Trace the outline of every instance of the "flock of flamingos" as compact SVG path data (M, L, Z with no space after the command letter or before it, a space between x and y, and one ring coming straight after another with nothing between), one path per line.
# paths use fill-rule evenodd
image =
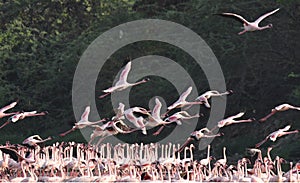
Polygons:
M211 129L205 128L192 132L184 144L160 144L156 143L144 144L118 144L114 146L108 143L101 143L104 138L121 133L130 135L130 133L139 131L146 136L148 128L159 127L157 131L151 135L159 135L165 126L175 122L180 127L184 120L201 117L200 113L192 115L185 111L194 105L203 105L210 109L210 98L228 95L234 93L230 90L222 93L218 91L208 91L198 97L193 101L186 101L193 88L188 87L173 104L169 105L165 113L161 113L162 104L158 98L155 99L155 106L151 110L136 106L126 109L124 104L120 103L115 115L109 120L104 118L94 122L89 121L90 106L86 107L79 121L69 130L60 134L61 138L74 130L89 127L94 129L92 133L88 144L69 142L55 143L49 146L43 146L44 142L52 140L51 136L43 140L39 135L30 136L20 144L12 144L8 142L0 147L0 171L1 181L20 182L60 182L64 181L91 182L110 182L171 181L222 182L226 181L237 182L273 182L278 181L299 182L300 163L287 162L279 156L272 158L270 153L273 148L269 148L265 157L259 148L268 140L274 141L281 136L298 133L298 130L289 131L292 125L288 125L269 134L262 141L257 143L254 148L249 148L248 152L252 153L256 158L253 162L246 158L242 158L235 164L228 164L226 154L226 147L223 148L223 158L216 160L210 153L210 144L207 148L207 157L200 160L193 158L194 146L190 141L198 141L202 138L210 138L222 136L225 134L215 132L220 128L234 124L254 122L256 118L241 119L246 112L241 112L219 121L215 127ZM0 109L0 118L10 117L0 128L1 129L10 124L15 123L27 117L46 115L48 113L35 111L25 112L5 112L17 106L16 101ZM145 79L135 83L127 83L127 77L131 68L131 61L129 61L121 72L119 80L110 88L103 90L104 94L98 98L102 98L114 92L118 92L130 87L150 81ZM231 13L223 13L222 15L236 17L244 23L244 30L240 34L250 31L261 30L272 27L272 25L261 27L257 26L263 19L279 10L278 9L263 15L254 22L249 22L239 15ZM292 109L300 111L300 107L296 107L289 104L282 104L272 109L271 113L257 121L265 122L275 113ZM290 163L290 169L286 172L282 172L281 163ZM96 144L92 142L98 137L100 137ZM131 125L124 123L125 118Z

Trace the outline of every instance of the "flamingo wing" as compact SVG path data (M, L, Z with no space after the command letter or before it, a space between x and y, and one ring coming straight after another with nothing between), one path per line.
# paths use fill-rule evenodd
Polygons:
M131 68L131 62L132 61L128 62L122 72L121 71L120 77L117 83L115 84L117 85L122 84L127 82L127 78L130 70Z
M160 119L160 113L162 105L158 98L155 99L156 104L153 109L152 114L153 118L158 119Z
M288 131L290 129L291 125L287 125L287 126L283 128L278 130L279 131L283 131L281 132Z
M17 102L12 102L12 103L0 109L0 112L4 112L16 106Z
M220 15L227 16L231 16L237 19L243 23L249 24L251 22L249 22L244 18L240 15L233 13L223 13Z
M81 115L81 121L88 121L88 117L90 112L90 106L87 106L85 109L84 113Z
M245 113L246 112L241 112L233 116L226 118L229 119L233 119L242 117Z
M276 9L261 16L253 23L256 23L258 25L262 20L271 15L278 11L280 8L278 8Z
M186 100L187 96L191 93L192 89L191 85L186 91L182 93L179 99L179 100L184 101Z

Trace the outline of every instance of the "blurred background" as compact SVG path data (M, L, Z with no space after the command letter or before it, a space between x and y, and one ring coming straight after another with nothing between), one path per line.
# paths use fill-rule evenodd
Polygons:
M59 0L1 0L0 4L1 26L0 39L0 105L4 106L18 99L18 105L11 111L22 110L26 111L35 110L42 111L46 110L50 113L46 116L30 118L15 124L11 124L0 130L0 144L10 141L12 143L20 143L27 137L34 134L38 134L42 137L54 136L71 128L75 120L72 108L72 82L76 67L82 54L93 40L106 31L115 26L130 21L149 18L168 20L184 25L202 37L214 52L222 68L225 78L227 88L233 90L234 94L227 97L226 117L242 111L246 111L245 119L252 117L258 119L270 112L272 108L282 103L289 103L296 106L300 106L300 34L300 2L296 0L274 0L270 1L248 0L232 0L228 1L218 0L113 0L71 0L67 1ZM101 90L110 87L116 75L124 64L124 60L128 55L133 59L151 54L165 56L177 62L188 71L198 88L199 94L209 90L208 82L202 70L193 59L185 52L169 44L152 41L144 41L128 45L119 50L110 57L99 74L96 89L96 98L101 94ZM222 147L226 146L229 159L233 161L246 155L245 148L252 147L270 133L289 124L295 129L300 129L300 112L292 110L275 114L266 122L261 124L257 122L232 126L221 129L225 136L221 138L215 138L212 144L212 154L219 158L222 153ZM162 78L151 76L151 82L134 87L131 91L130 102L132 106L137 105L147 107L150 98L157 95L162 96L169 105L176 100L179 95L169 82ZM236 34L241 31L242 24L232 19L213 15L224 12L233 12L239 14L252 21L261 15L277 8L281 8L278 12L264 20L261 25L273 24L273 28L262 31L250 32L240 36ZM300 160L300 134L282 137L274 143L268 142L262 146L264 154L268 146L274 146L273 153L289 160ZM99 112L105 117L110 117L115 114L108 97L102 100L96 99ZM85 142L79 130L63 138L58 138L54 140ZM197 129L204 127L209 116L209 111L201 106L201 111L205 116L199 120ZM206 151L195 151L196 157L205 157ZM5 122L8 118L1 118L1 124Z

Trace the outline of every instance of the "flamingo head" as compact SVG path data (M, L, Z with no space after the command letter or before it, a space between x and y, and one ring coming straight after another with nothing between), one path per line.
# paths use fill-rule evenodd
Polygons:
M272 28L274 26L272 24L268 24L267 26L268 28Z

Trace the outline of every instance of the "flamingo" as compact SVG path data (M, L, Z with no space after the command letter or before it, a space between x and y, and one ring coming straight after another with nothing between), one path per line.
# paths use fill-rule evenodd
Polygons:
M166 118L165 121L176 122L174 121L180 122L181 120L185 120L195 118L202 116L201 114L199 115L200 114L196 114L192 116L186 111L180 111Z
M94 125L90 126L96 128L90 136L90 139L89 144L91 144L94 139L98 136L103 137L101 138L100 138L96 145L97 146L105 139L103 138L121 133L122 134L126 134L131 133L139 129L132 129L127 126L122 120L117 120L119 121L111 121L101 126L97 125Z
M53 139L51 137L45 138L47 139L43 139L38 135L34 135L32 136L31 136L25 139L22 143L23 144L25 144L31 146L38 146L38 144L51 140Z
M181 122L179 121L168 121L168 122L161 119L160 113L162 105L158 98L155 98L156 105L154 107L150 116L149 115L149 120L147 121L145 125L147 126L154 127L161 125L163 125L160 129L153 134L153 135L157 135L161 132L164 127L164 125L165 125L175 122L178 124L182 124L178 122Z
M267 119L276 113L279 112L285 111L290 109L299 110L300 112L300 107L296 107L289 104L285 104L287 103L283 104L282 104L278 106L271 110L271 113L270 113L266 116L260 119L259 121L262 122L266 121Z
M246 112L241 112L237 114L226 118L218 122L217 126L216 126L210 131L214 131L217 127L221 128L225 126L227 126L233 124L247 122L251 122L255 120L254 118L243 120L236 120L234 119L242 117L245 113Z
M143 134L145 135L147 134L146 129L144 122L144 118L142 117L149 117L150 115L149 111L144 108L140 107L133 107L124 111L124 114L126 118L138 128L141 129Z
M88 119L90 111L90 106L87 106L85 109L84 113L82 115L80 120L76 123L75 124L71 129L65 132L60 134L60 136L64 136L76 130L77 129L82 129L88 126L89 126L100 123L106 120L104 119L102 119L98 121L92 122L91 123Z
M194 140L198 141L202 138L212 138L224 135L222 133L214 134L216 135L211 135L205 134L205 132L209 133L213 132L211 131L207 128L203 128L197 131L192 132L185 142L183 144L178 150L177 152L181 152L190 142Z
M197 104L201 104L201 102L190 102L186 101L186 99L191 92L192 91L192 87L190 86L187 90L180 95L179 99L167 108L168 109L166 113L162 115L164 116L162 117L166 116L167 113L172 110L176 108L181 108L185 106L189 106Z
M0 129L4 127L10 123L12 122L15 123L20 120L24 119L25 117L38 116L46 115L48 112L46 111L38 113L36 112L38 111L33 111L29 112L24 112L18 113L10 117L0 128Z
M210 99L212 97L222 96L231 94L234 92L231 90L221 93L215 90L211 90L213 91L208 91L204 93L195 99L197 101L199 101L204 104L207 108L210 108L210 103L209 105L208 99Z
M275 142L277 138L285 135L297 133L299 132L299 130L289 131L288 130L290 129L291 125L287 125L287 126L274 132L273 132L267 136L264 140L255 145L256 149L257 148L259 147L269 139L274 142L274 140Z
M16 106L17 102L16 100L16 102L12 102L12 103L0 109L0 118L2 118L8 116L14 115L20 113L18 112L5 113L6 111Z
M227 162L226 151L226 147L223 147L223 159L220 159L216 161L216 164L221 165L224 167L225 166Z
M250 22L248 21L240 15L233 13L222 13L219 15L226 16L231 16L237 19L243 23L243 29L245 29L237 34L241 35L249 31L255 31L259 30L260 31L266 29L271 28L274 26L271 24L269 24L265 26L261 27L260 28L259 23L267 17L273 14L279 10L279 8L276 9L270 12L266 13L261 16L256 20L254 22Z
M128 75L131 68L131 61L129 61L126 65L122 72L121 73L119 80L116 82L115 86L113 86L107 89L103 90L104 94L100 96L99 97L99 98L103 98L108 95L116 91L121 91L132 86L138 85L146 82L150 80L148 78L144 79L135 83L128 83L127 80Z

